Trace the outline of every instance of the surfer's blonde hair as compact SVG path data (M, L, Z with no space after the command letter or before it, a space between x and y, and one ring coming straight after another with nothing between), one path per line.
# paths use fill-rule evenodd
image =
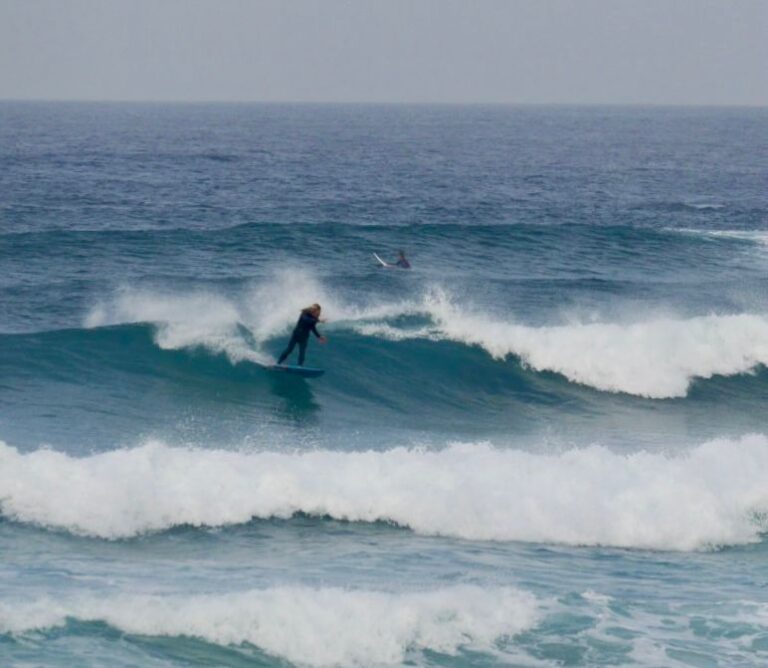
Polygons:
M302 312L321 311L322 307L317 303L315 303L303 309L302 308Z

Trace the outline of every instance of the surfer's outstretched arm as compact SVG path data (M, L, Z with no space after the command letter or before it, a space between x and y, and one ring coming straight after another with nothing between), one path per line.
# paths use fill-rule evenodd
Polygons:
M321 344L325 344L327 342L327 338L325 336L318 332L316 328L316 324L312 326L312 330L311 330L315 335L318 340ZM320 320L317 321L320 322Z

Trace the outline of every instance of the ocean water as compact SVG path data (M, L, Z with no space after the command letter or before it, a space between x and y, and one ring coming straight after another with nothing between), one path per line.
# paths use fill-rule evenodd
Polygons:
M3 102L0 113L0 665L12 667L353 666L759 666L768 658L768 110L742 109L394 106L68 104ZM328 345L310 341L307 363L327 369L323 378L307 380L265 370L283 348L302 306L322 303ZM371 252L393 259L404 248L413 270L378 269Z

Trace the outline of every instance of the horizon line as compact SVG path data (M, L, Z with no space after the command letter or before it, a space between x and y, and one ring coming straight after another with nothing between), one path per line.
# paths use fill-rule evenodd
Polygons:
M285 105L308 106L403 106L424 107L433 106L456 107L612 107L635 108L721 108L768 109L768 103L709 102L705 103L689 102L583 102L485 101L413 101L353 100L345 101L321 100L275 100L221 99L136 99L120 98L116 99L96 98L42 98L0 97L0 103L82 104L207 105Z

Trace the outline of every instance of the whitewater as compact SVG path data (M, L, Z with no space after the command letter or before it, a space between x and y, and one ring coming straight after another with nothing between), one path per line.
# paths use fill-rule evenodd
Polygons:
M14 633L63 626L67 619L104 622L126 633L147 635L194 636L221 645L248 643L262 648L268 653L303 665L322 666L383 664L396 665L418 650L428 650L454 655L462 648L491 651L497 638L518 633L533 624L539 615L533 596L513 590L487 591L477 587L464 586L419 593L401 594L386 592L282 587L228 595L185 597L124 597L114 600L84 599L68 601L38 601L13 607L0 605L0 629Z
M8 519L108 539L126 538L177 526L222 527L258 519L289 518L298 513L355 522L391 522L423 533L477 540L504 540L676 550L704 549L759 541L768 513L768 496L764 474L768 460L768 438L756 435L735 441L717 440L676 456L642 453L622 456L597 446L551 455L496 449L484 444L455 444L439 452L398 448L385 452L240 453L209 449L172 448L158 442L77 459L46 449L27 454L0 443L0 492L2 515Z

